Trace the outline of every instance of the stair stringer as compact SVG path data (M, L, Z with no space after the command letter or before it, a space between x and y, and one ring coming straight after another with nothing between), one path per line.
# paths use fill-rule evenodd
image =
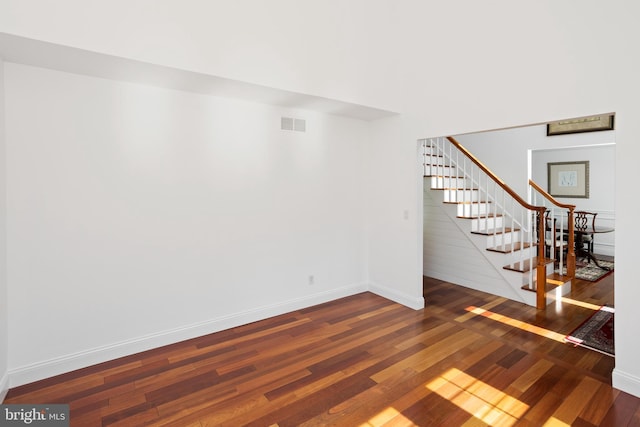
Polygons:
M443 190L430 189L430 178L425 178L424 193L424 217L423 272L428 276L534 306L536 305L535 293L522 290L524 274L504 269L504 265L508 264L510 255L487 251L487 236L471 234L473 220L457 217L458 209L456 204L443 204Z

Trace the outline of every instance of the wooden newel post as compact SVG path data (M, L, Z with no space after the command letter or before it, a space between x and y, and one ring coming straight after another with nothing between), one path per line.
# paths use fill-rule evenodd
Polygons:
M575 277L576 265L575 241L574 226L574 208L569 208L568 215L568 234L567 263L567 275L573 278Z
M537 212L538 226L538 244L536 272L536 305L537 309L541 310L546 308L546 279L545 256L545 214L546 208L540 207Z

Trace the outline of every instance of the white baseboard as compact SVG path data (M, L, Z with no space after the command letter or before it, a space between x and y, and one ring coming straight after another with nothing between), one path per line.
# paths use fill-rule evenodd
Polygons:
M9 387L9 377L7 373L4 373L0 379L0 402L1 404L4 400L7 394Z
M397 290L375 283L371 283L369 286L369 291L390 300L416 310L423 309L425 306L425 301L423 296L417 297L396 291Z
M620 390L640 398L640 377L635 376L621 371L618 369L614 368L612 375L612 383L613 387Z
M599 243L596 241L594 245L594 253L600 255L615 256L615 245L613 244L603 243Z
M271 305L265 306L191 325L144 336L110 345L96 348L85 351L67 355L10 370L8 375L3 376L0 390L22 385L125 356L235 327L348 296L367 291L369 287L364 283L359 283Z

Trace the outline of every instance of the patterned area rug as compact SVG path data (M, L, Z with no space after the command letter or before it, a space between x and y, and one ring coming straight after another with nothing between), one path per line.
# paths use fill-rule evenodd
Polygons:
M601 266L609 268L609 270L602 269L597 266L591 261L587 264L577 265L575 277L578 279L594 282L597 281L611 273L614 269L614 262L606 261L602 260L598 260L598 262ZM564 274L566 274L566 267L564 270Z
M614 355L614 337L613 333L614 327L614 308L603 306L577 328L572 333L565 337L565 341L573 344L594 350L613 357Z

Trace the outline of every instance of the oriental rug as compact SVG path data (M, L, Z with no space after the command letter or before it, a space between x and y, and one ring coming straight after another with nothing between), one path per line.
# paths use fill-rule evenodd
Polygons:
M614 355L614 307L603 306L593 314L575 330L565 337L566 342L594 350L613 357Z
M576 279L584 280L586 281L595 282L612 273L614 269L614 262L602 260L597 260L601 267L602 266L608 268L608 270L600 268L594 263L590 261L586 264L582 264L576 265L576 271L575 275ZM567 268L563 269L563 273L566 274L566 269Z

